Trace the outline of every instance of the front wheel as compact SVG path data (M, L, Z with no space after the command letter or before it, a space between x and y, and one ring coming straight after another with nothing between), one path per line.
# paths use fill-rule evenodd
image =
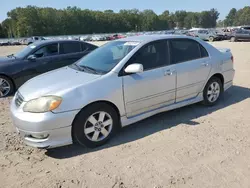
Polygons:
M6 97L13 93L14 91L14 85L10 79L8 77L0 75L0 98Z
M73 124L72 134L73 138L73 140L80 144L90 148L92 148L100 146L104 144L117 132L119 125L119 117L116 111L116 110L109 105L105 103L98 103L90 106L82 110L77 116Z
M214 77L210 79L206 85L203 92L203 97L204 99L203 104L210 106L212 106L216 104L220 98L223 91L222 83L220 79L216 77Z

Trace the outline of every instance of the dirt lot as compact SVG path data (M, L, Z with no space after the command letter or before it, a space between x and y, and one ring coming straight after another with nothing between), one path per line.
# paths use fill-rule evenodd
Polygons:
M217 106L208 108L198 104L193 105L169 112L160 114L136 124L125 128L108 144L100 148L94 150L78 147L73 145L47 151L35 149L24 145L15 132L9 116L9 103L12 98L0 99L0 188L27 188L31 187L42 188L66 187L111 188L132 188L136 187L145 188L180 188L185 187L208 188L245 188L250 187L250 103L250 52L250 43L214 42L214 46L231 48L235 58L235 66L236 72L234 86L227 92ZM0 55L11 54L22 47L0 47Z

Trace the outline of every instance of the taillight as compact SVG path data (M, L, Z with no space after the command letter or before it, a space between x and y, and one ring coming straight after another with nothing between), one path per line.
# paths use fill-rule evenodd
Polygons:
M232 63L234 63L234 58L235 57L231 56Z

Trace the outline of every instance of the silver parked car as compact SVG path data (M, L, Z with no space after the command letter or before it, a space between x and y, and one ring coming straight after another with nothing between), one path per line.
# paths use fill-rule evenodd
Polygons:
M120 127L126 126L161 112L170 110L202 101L206 105L214 105L220 98L223 92L232 86L234 76L233 57L229 49L217 49L200 39L186 36L146 35L112 41L95 50L72 65L49 72L31 79L22 86L15 95L11 104L11 115L17 130L23 137L26 144L40 148L51 148L70 144L74 142L90 147L94 147L102 145L114 135Z

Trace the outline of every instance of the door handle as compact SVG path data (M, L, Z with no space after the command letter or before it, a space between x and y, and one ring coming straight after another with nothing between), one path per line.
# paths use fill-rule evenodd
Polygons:
M203 64L201 65L206 67L210 65L207 63L201 63Z
M173 70L166 70L164 73L165 76L170 76L174 74L176 72Z

